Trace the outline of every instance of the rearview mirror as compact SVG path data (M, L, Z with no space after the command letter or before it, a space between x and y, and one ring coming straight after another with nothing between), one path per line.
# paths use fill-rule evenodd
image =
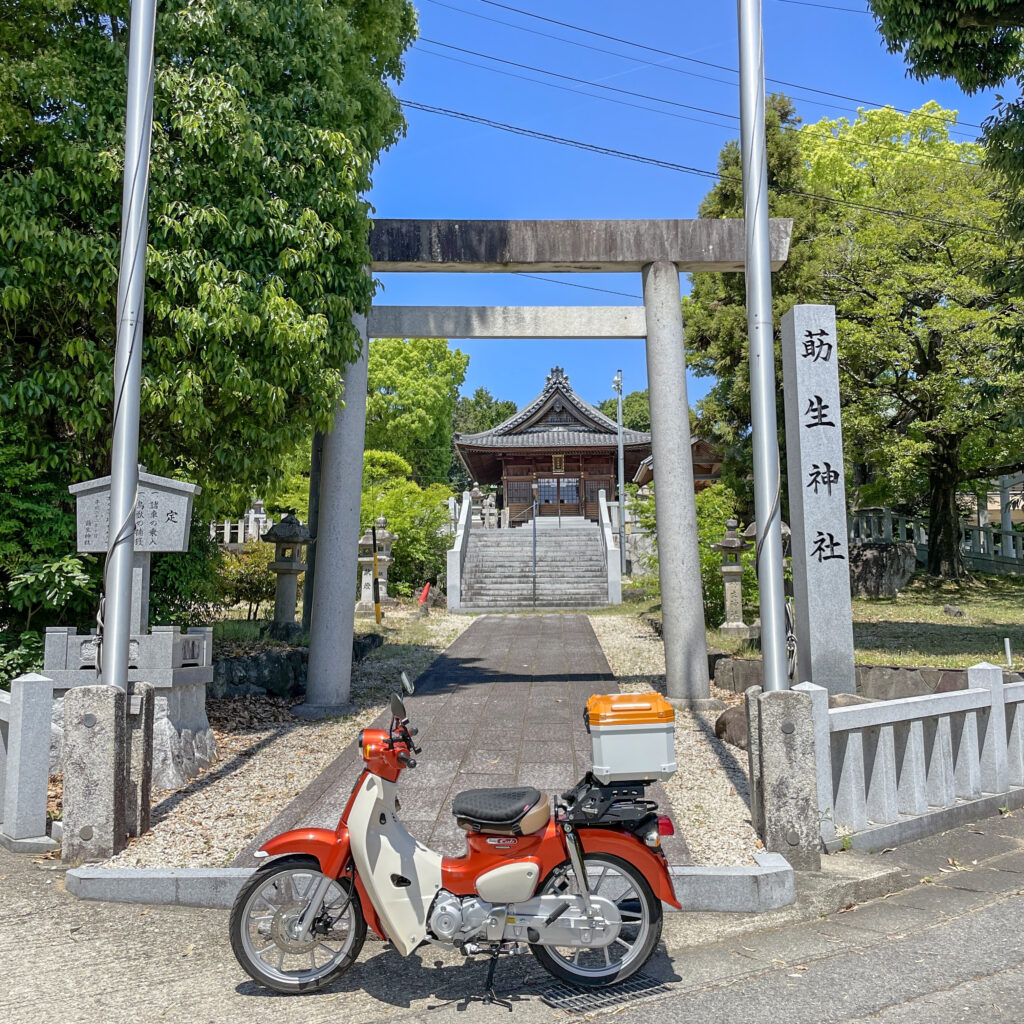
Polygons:
M401 685L406 694L413 695L414 691L414 684L410 680L406 672L404 670L401 674Z
M399 694L395 693L391 697L391 712L394 718L404 721L407 717L405 706Z

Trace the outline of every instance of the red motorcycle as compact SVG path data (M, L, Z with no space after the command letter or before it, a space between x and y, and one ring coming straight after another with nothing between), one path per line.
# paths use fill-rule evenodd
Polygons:
M417 841L401 824L396 784L403 771L416 768L416 729L411 727L402 698L392 696L390 728L364 730L358 738L365 763L336 829L297 828L269 840L255 856L270 859L242 886L230 914L231 946L241 966L259 985L293 994L322 988L352 966L361 951L367 926L404 956L427 943L490 957L484 1001L506 1004L493 995L494 969L499 955L530 950L551 975L584 988L612 985L633 975L653 954L662 930L662 902L678 908L660 837L673 834L672 824L645 795L652 778L603 782L590 772L551 810L549 798L532 787L470 790L456 795L452 809L468 840L462 856L445 858ZM403 672L403 686L413 692Z

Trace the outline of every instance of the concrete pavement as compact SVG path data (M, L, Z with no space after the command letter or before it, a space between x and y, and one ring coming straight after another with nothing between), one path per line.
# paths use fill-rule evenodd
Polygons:
M768 914L738 924L775 924L766 931L720 940L723 915L672 915L666 918L665 943L645 971L657 987L593 1011L591 1017L611 1013L624 1024L655 1024L662 1021L741 1022L930 1022L1024 1020L1024 946L1018 934L1024 893L1024 813L988 820L875 857L901 873L906 890L847 911L780 927ZM278 997L255 987L235 964L227 940L227 914L219 911L78 902L62 889L63 873L54 862L36 862L0 851L0 964L0 1020L20 1024L44 1018L73 1024L111 1020L232 1024L402 1021L438 1024L509 1019L528 1023L581 1019L544 1001L554 983L529 955L501 961L497 988L516 1003L513 1015L465 999L481 990L486 965L428 947L406 960L378 942L367 942L358 965L322 994Z

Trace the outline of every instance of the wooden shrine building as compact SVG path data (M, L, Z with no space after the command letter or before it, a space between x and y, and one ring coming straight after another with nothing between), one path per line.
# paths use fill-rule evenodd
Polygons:
M599 518L598 493L604 489L609 500L615 500L617 466L617 423L575 394L561 366L553 368L547 378L543 391L517 414L486 432L454 435L455 446L472 479L481 484L498 485L511 526L529 520L532 501L537 500L539 516L582 516L595 521ZM631 480L641 462L651 454L651 434L623 429L626 480Z

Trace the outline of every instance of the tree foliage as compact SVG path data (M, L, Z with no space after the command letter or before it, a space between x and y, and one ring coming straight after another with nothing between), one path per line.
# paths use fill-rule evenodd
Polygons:
M777 140L768 157L784 168L794 190L805 195L769 196L774 216L790 212L798 216L789 265L775 277L775 319L797 302L822 302L836 305L845 438L850 462L873 464L876 481L861 494L865 499L927 508L931 518L929 568L936 574L955 577L961 573L956 492L967 483L1024 467L1021 432L1010 417L1024 400L1024 364L1015 338L1022 324L1021 309L1004 288L982 283L983 269L1013 256L1007 241L992 229L1000 211L998 184L982 164L978 145L950 142L948 131L955 115L932 104L905 116L889 108L862 112L856 121L824 121ZM689 335L698 372L721 372L704 410L724 428L726 440L748 441L749 413L743 304L735 279L717 282L697 279L688 303ZM811 194L840 201L817 204Z
M276 589L276 576L269 567L274 558L275 546L269 542L253 541L246 544L243 551L225 553L219 570L223 592L228 604L245 604L247 608L247 620L258 619L261 604L274 600Z
M623 396L623 426L627 429L650 433L651 428L650 409L648 389L644 389L628 393ZM611 397L600 402L597 407L599 411L613 420L617 420L617 397Z
M409 478L411 468L408 462L391 452L369 450L364 453L363 489L361 499L361 521L366 529L380 516L386 517L388 530L399 536L392 549L394 560L388 574L393 593L407 593L429 581L436 584L445 571L447 550L451 545L450 535L445 529L449 521L447 500L451 489L445 484L433 484L423 488Z
M378 153L397 139L405 124L387 80L401 78L401 55L414 33L414 12L406 0L282 0L270 5L243 0L168 1L158 9L143 366L141 460L154 472L198 479L207 511L215 498L229 508L279 474L278 456L306 437L311 425L327 428L340 393L339 372L357 351L358 338L349 318L369 305L366 192ZM0 331L0 413L25 425L27 452L36 474L68 483L106 471L109 448L115 303L123 166L128 2L26 0L0 7Z
M516 414L518 408L513 401L496 399L487 388L478 387L471 397L460 396L456 404L453 416L452 433L468 434L477 433L489 430ZM449 481L456 490L467 490L472 484L467 471L456 451L453 442L451 452L451 467L449 473Z
M1024 239L1024 99L1018 94L1024 86L1024 2L1014 0L868 0L890 52L902 53L912 74L922 80L932 76L954 79L969 94L988 87L1002 88L1011 81L1018 93L1015 99L998 96L995 109L983 124L987 164L1004 179L1008 187L1004 200L1003 218L1006 228L1016 239ZM1009 281L1018 294L1024 290L1024 264L1015 257L1006 263L988 268L990 275Z
M450 467L450 434L460 386L464 380L469 358L457 349L452 350L445 339L375 339L370 343L366 427L366 449L393 451L409 463L414 480L421 485L447 481Z

